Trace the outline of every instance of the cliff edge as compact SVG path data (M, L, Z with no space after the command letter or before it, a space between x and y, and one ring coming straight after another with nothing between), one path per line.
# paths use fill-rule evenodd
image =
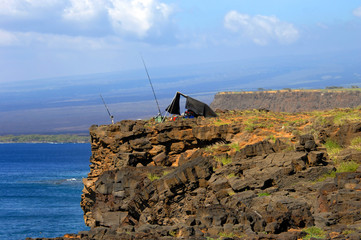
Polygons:
M361 125L361 109L340 109L329 111L291 114L256 110L248 111L227 111L219 114L218 118L180 119L163 123L148 121L122 121L112 125L94 126L90 128L92 155L89 175L84 181L81 205L84 212L84 220L91 230L67 235L58 239L261 239L309 239L316 236L325 239L358 239L361 234Z

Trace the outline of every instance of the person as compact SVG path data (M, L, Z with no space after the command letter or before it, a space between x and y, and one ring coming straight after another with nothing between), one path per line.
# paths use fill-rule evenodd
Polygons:
M184 114L184 118L193 118L197 117L197 114L195 113L191 110L186 110Z

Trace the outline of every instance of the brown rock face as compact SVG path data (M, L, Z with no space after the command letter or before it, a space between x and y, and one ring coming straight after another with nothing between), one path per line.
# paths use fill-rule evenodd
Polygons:
M144 126L144 121L125 121L109 126L92 126L90 130L92 141L91 171L85 180L81 205L84 211L85 222L92 230L76 236L80 239L164 239L174 237L182 237L188 239L218 238L222 234L232 234L236 239L246 235L251 239L299 239L306 233L290 230L303 228L315 225L332 227L336 224L356 224L360 222L359 215L359 172L354 175L339 174L334 183L329 182L314 184L315 180L334 169L325 152L319 148L311 135L301 136L297 147L298 151L284 151L287 146L278 140L274 143L263 141L244 147L238 151L232 152L229 146L221 146L215 151L216 157L206 153L201 148L214 143L231 141L233 135L241 130L234 125L209 126L204 119L170 122L153 126ZM351 202L345 200L351 198ZM218 159L229 159L224 161Z
M296 112L342 108L352 108L361 105L361 91L322 91L318 90L310 91L295 90L291 91L286 91L282 90L280 91L249 92L229 93L218 93L215 97L211 105L213 109L243 110L250 109L265 109L277 112Z
M136 172L140 176L142 175L140 171L143 171L143 178L146 177L148 170L134 169L136 170L130 170L129 167L154 166L162 167L171 165L178 166L178 162L184 152L221 141L225 142L229 141L235 129L227 126L208 126L202 123L207 121L203 119L200 118L181 121L169 122L151 127L145 125L146 121L123 121L114 125L104 126L93 126L90 128L92 155L89 175L84 181L84 186L81 205L85 214L84 216L86 224L90 226L96 226L98 221L103 224L104 220L98 220L99 213L94 212L94 207L98 208L97 203L97 199L100 187L100 193L107 195L112 193L111 186L106 186L99 183L99 178L103 179L106 172L124 169Z

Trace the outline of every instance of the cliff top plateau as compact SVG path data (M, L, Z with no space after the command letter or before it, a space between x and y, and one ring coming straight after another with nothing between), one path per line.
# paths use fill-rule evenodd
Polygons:
M63 236L56 239L111 239L300 239L361 239L361 107L307 112L290 113L265 110L217 111L219 117L213 118L179 119L156 124L153 120L143 121L126 120L110 125L94 126L90 128L92 156L89 175L83 180L84 186L81 203L85 222L92 230Z

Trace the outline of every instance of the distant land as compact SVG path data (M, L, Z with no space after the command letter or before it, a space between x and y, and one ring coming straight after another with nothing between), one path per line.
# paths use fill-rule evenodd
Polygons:
M10 135L0 136L0 143L89 143L90 141L90 137L88 136L72 135L47 135L33 134L31 135L20 135L16 136L14 135Z
M73 76L66 76L43 79L33 79L21 81L1 83L0 94L0 135L45 134L87 134L90 126L94 124L101 125L110 123L110 119L99 95L102 94L107 105L116 122L126 119L148 119L157 115L158 111L150 85L141 62L139 69L115 72ZM278 90L285 88L298 89L322 89L328 86L340 86L349 88L353 85L361 86L361 50L358 54L352 51L348 54L335 53L321 56L286 56L282 58L259 58L179 66L156 68L150 62L147 66L161 110L164 111L177 91L184 93L208 104L212 102L216 93L230 91L256 91L260 88Z

